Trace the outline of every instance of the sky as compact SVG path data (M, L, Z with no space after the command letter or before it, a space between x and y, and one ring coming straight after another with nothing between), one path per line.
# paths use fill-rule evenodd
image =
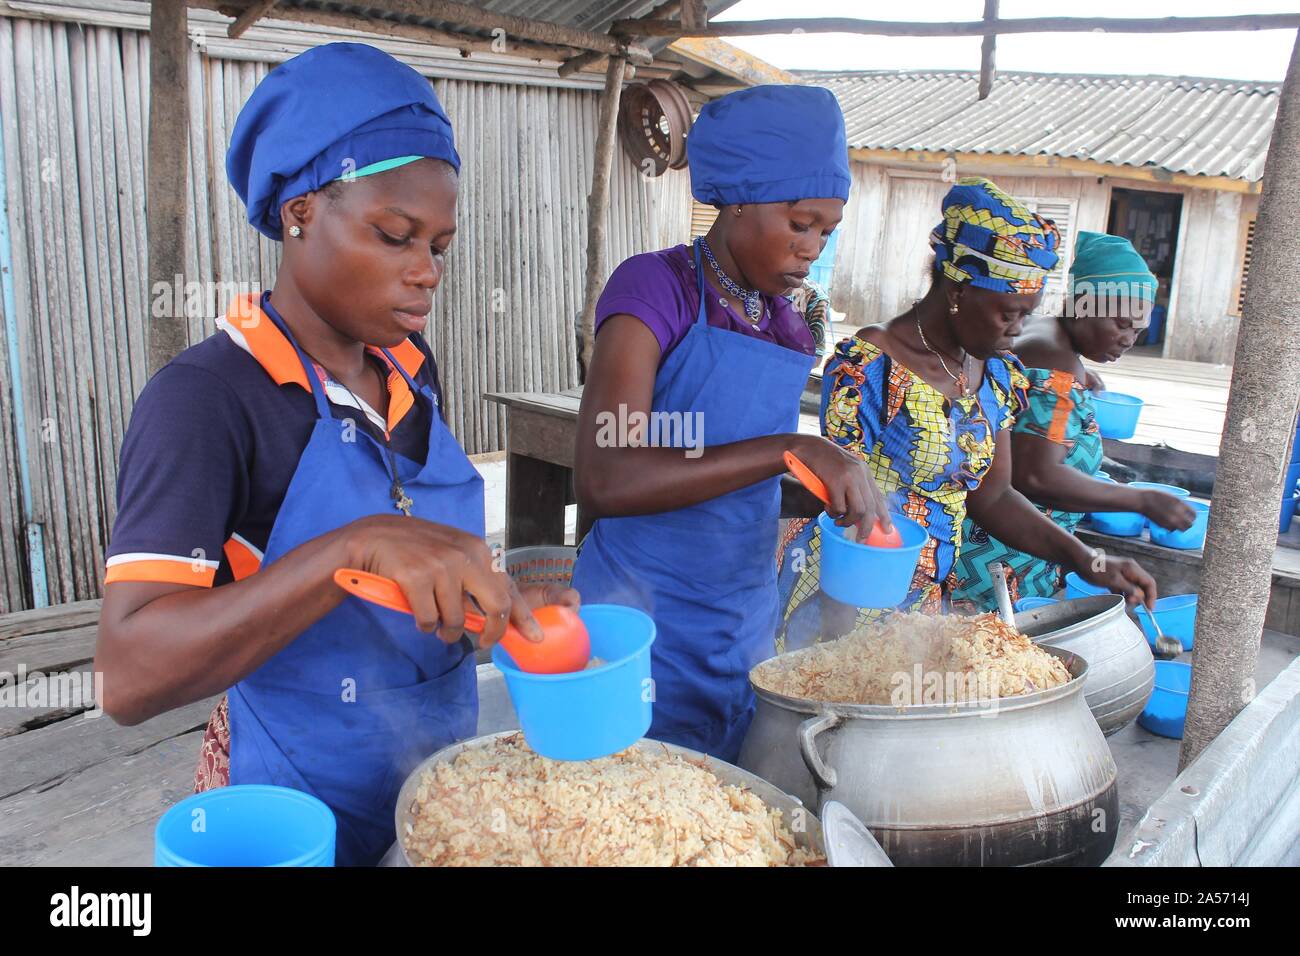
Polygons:
M1245 80L1281 81L1295 41L1295 30L1158 35L1036 34L998 37L995 63L999 70L1072 73L1187 75ZM874 70L933 69L979 69L980 38L919 38L824 34L731 39L727 41L779 67L789 69ZM714 21L772 19L796 16L922 21L961 21L982 19L983 0L926 0L906 6L874 0L802 0L795 6L787 0L741 0ZM1300 0L1090 0L1085 5L1023 0L1001 0L1000 15L1004 18L1055 16L1154 17L1300 12Z

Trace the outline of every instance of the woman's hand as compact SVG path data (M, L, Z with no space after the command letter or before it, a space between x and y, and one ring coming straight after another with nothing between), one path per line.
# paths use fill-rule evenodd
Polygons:
M1096 372L1090 369L1086 369L1085 381L1085 385L1089 392L1097 393L1105 391L1105 383L1101 376Z
M1141 490L1142 497L1139 512L1165 530L1183 531L1191 527L1195 520L1196 512L1181 498L1160 490L1147 488Z
M553 583L545 584L527 584L520 587L520 592L529 608L533 610L546 605L556 605L568 607L574 610L578 610L581 604L579 592L571 587Z
M1125 558L1102 557L1100 561L1074 568L1083 580L1125 596L1127 606L1131 608L1140 603L1153 611L1157 595L1157 585L1153 578L1135 561ZM1094 563L1100 563L1100 570L1094 569Z
M543 638L527 602L508 575L493 568L493 554L482 539L452 527L398 515L377 515L357 520L346 528L349 566L396 580L411 606L418 627L425 632L436 631L442 641L454 644L464 633L466 602L472 596L487 621L478 642L481 649L493 646L503 635L509 622L531 641Z
M859 456L824 438L810 435L795 435L788 449L809 467L826 486L830 501L826 509L840 527L857 526L860 537L864 538L878 522L885 531L893 527L884 496L866 464Z

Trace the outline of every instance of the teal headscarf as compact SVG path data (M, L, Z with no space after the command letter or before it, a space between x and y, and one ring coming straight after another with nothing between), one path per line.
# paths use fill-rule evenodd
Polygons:
M1094 232L1080 231L1077 236L1074 261L1071 271L1071 286L1076 296L1087 292L1125 295L1155 303L1158 281L1129 240L1118 236Z

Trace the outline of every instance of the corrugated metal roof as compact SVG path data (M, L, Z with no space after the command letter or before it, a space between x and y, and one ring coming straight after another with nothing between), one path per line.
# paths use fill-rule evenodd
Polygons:
M805 81L826 86L836 94L844 110L850 147L861 148L1065 157L1189 174L1260 180L1280 94L1280 84L1189 77L1085 75L999 72L989 98L977 100L978 73L965 71L855 72L797 71Z
M521 17L603 33L614 20L645 16L664 0L459 0L488 12ZM334 2L330 0L281 0L281 5L356 15L490 37L490 31L470 28L451 22L428 17L415 17L398 14L362 3ZM739 0L706 0L710 16L720 13L734 5ZM658 37L646 41L645 45L656 52L669 44L673 38Z

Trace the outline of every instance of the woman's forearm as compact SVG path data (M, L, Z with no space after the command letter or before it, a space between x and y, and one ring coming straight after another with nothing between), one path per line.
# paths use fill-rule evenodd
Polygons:
M1014 480L1014 487L1032 502L1053 509L1068 512L1095 512L1140 511L1142 505L1140 490L1092 478L1064 464L1058 464L1026 474L1016 474Z
M724 495L786 472L782 452L796 447L803 436L795 434L777 434L722 445L703 447L697 456L694 450L665 447L602 448L591 453L601 455L600 468L595 468L580 454L575 464L576 492L584 511L594 517L653 514L689 507Z
M1039 511L1022 494L1009 486L994 500L983 500L973 496L967 500L971 519L989 533L1013 549L1074 569L1087 565L1092 559L1093 551L1073 535L1063 530Z
M332 580L333 571L350 563L349 527L309 541L246 579L211 589L186 589L165 593L134 609L141 589L152 585L124 581L107 587L94 666L104 674L104 709L118 722L132 725L163 712L221 692L248 675L339 604L346 595Z

